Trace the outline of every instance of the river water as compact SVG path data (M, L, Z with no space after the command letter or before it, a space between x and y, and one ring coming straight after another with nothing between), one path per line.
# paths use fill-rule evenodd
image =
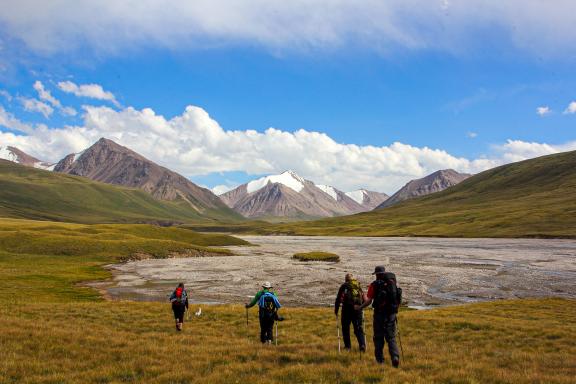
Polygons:
M184 281L195 303L243 303L258 290L263 281L273 282L283 304L305 306L323 306L332 304L337 290L347 272L352 272L365 287L373 280L371 273L376 265L383 265L397 276L398 284L404 289L404 297L410 305L417 308L498 299L534 297L576 297L576 240L511 239L385 238L258 236L240 236L256 246L252 247L230 247L237 255L233 256L142 260L111 266L115 278L106 289L111 298L120 299L163 301L179 281ZM333 252L340 256L339 263L301 262L291 258L294 253L315 250Z

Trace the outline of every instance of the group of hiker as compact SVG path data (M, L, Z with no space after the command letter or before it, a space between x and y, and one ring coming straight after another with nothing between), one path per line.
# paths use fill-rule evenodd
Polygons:
M369 286L365 294L359 282L349 272L345 277L345 282L339 287L334 306L334 311L337 322L339 345L340 349L340 328L345 350L351 350L350 327L352 325L361 353L366 351L366 342L363 324L363 310L372 304L373 309L373 334L374 352L376 363L384 364L384 347L387 342L391 362L394 367L398 367L400 363L400 354L396 339L398 322L397 317L398 310L402 300L402 289L397 286L395 274L386 271L384 266L377 266L372 274L377 278ZM282 306L270 282L265 282L250 302L245 305L246 311L255 305L259 307L260 341L264 344L272 344L275 338L273 333L275 322L284 320L277 312ZM188 293L181 282L170 296L170 300L176 323L176 330L181 332L184 320L184 315L188 308ZM340 306L341 313L339 318Z

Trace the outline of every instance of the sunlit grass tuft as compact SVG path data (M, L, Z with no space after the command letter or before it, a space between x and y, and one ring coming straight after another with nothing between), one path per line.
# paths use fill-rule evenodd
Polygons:
M333 253L320 251L312 251L314 252L297 253L293 255L293 258L302 261L315 261L336 262L340 261L339 255Z

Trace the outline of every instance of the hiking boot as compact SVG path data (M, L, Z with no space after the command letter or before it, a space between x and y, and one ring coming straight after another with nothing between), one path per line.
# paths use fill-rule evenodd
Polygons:
M366 350L366 346L364 345L360 345L359 348L360 352L365 352Z
M398 368L400 364L400 361L398 357L396 357L392 359L392 365L394 368Z

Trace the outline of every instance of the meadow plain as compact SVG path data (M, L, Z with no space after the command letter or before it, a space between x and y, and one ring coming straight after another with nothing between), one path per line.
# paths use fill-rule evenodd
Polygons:
M0 355L0 383L230 383L393 383L505 383L570 383L576 373L576 301L563 299L515 300L441 308L427 311L403 311L399 317L405 358L401 369L395 370L388 365L380 367L373 363L370 352L362 356L358 352L338 354L334 314L330 308L287 307L282 310L287 319L280 326L279 346L263 347L257 341L257 318L253 310L247 327L244 307L231 305L204 306L204 314L186 324L184 333L175 333L171 312L167 304L124 301L106 301L94 290L81 286L80 282L106 279L111 275L101 267L143 254L164 257L193 250L216 255L231 252L212 247L246 243L227 236L207 236L182 229L153 227L146 225L83 225L1 219L0 225ZM371 336L371 327L368 323L367 332Z

